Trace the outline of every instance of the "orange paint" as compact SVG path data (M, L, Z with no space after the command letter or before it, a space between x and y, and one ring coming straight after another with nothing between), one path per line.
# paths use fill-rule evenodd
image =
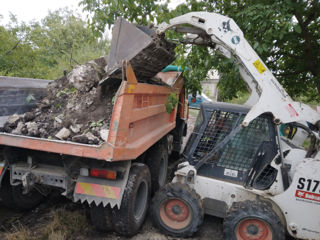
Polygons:
M180 73L172 72L162 73L156 76L161 78L163 82L172 83L172 86L163 86L144 83L138 83L131 66L128 62L125 68L126 75L121 84L113 109L108 138L108 141L98 146L55 140L42 139L31 137L0 133L0 145L4 145L35 150L89 158L110 161L130 160L135 159L155 143L168 133L175 128L177 114L182 118L187 118L187 111L183 85L183 80ZM165 106L168 96L173 92L179 95L179 103L172 114L167 113Z

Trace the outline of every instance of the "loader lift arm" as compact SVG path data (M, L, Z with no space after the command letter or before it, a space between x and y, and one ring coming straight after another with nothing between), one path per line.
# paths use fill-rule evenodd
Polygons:
M158 26L157 33L162 34L171 29L177 32L190 34L184 43L212 46L216 52L217 50L229 59L232 55L237 60L241 76L246 83L251 94L245 105L252 107L242 122L242 126L247 126L254 119L263 113L270 112L273 114L275 123L306 122L316 125L320 118L319 114L306 104L293 101L284 89L247 41L244 37L243 32L231 18L214 13L204 12L191 12L184 15L171 19L168 23L163 23Z

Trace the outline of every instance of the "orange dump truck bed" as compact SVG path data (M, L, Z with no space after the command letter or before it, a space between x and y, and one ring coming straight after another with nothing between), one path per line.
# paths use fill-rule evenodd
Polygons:
M163 86L143 83L139 83L136 78L130 64L127 64L124 71L125 73L114 105L108 137L106 142L100 145L90 145L58 140L53 140L10 134L0 133L0 145L12 146L16 147L75 156L111 161L128 160L135 159L156 142L168 133L175 128L177 111L182 119L186 116L186 110L184 98L183 80L180 72L172 72L160 73L156 76L162 80L161 81L168 84ZM168 113L165 106L170 93L175 93L181 101L171 114Z

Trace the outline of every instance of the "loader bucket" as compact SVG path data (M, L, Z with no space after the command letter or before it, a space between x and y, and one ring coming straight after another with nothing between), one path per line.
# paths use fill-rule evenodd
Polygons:
M169 42L155 33L155 31L147 27L141 26L136 26L128 22L122 18L118 18L115 23L112 33L112 38L108 60L107 75L109 77L115 76L121 68L123 60L127 60L131 63L138 81L144 82L148 82L148 80L154 76L175 59L175 54L174 52L175 44Z

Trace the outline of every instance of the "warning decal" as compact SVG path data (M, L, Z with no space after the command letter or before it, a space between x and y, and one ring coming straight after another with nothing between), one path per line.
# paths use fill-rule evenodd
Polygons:
M257 60L253 63L253 64L260 74L261 74L266 71L266 69L259 59Z

